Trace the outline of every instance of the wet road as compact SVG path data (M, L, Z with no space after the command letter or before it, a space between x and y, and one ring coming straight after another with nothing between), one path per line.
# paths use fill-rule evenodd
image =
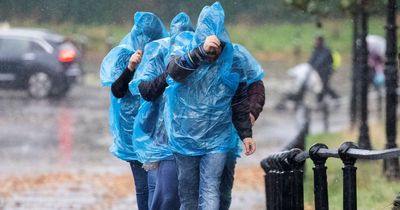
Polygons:
M108 128L106 120L107 118L108 96L106 91L95 87L80 86L74 88L67 98L59 100L33 100L26 97L24 93L18 94L5 92L1 92L0 103L0 122L1 144L0 154L2 160L10 163L10 167L14 167L15 163L20 164L40 164L54 166L58 164L67 164L99 162L103 161L104 156L98 156L97 153L102 152L109 142Z
M85 85L73 88L65 99L57 100L33 100L28 98L24 92L0 92L0 157L1 161L0 174L0 209L123 209L127 209L135 203L133 192L133 185L127 164L114 158L108 151L111 140L108 130L107 118L108 100L108 92L94 85Z

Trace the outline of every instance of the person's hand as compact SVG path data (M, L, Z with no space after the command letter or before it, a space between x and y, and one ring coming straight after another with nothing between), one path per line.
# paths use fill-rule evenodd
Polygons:
M203 47L206 53L210 60L214 60L218 57L221 52L221 43L217 36L213 35L212 36L208 36L205 41L203 45Z
M137 65L141 62L142 56L142 51L140 50L138 50L130 57L128 65L128 69L131 71L133 71Z
M249 115L252 127L254 126L255 122L255 117L250 113Z
M245 155L249 156L249 155L253 154L256 150L256 142L250 137L248 137L244 139L243 142L245 146Z

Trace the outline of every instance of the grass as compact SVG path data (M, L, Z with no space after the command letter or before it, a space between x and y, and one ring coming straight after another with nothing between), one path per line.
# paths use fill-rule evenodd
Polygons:
M227 28L231 36L232 41L240 43L247 47L251 52L258 53L282 53L286 54L291 53L295 50L299 50L304 53L309 53L312 48L314 38L316 34L324 34L330 46L334 49L346 54L350 52L351 48L352 32L352 23L348 17L347 19L328 20L324 22L324 29L319 31L316 28L314 23L292 23L288 22L276 23L268 23L257 25L246 24L228 25ZM15 27L38 27L47 28L79 40L82 34L87 37L88 43L87 49L91 52L106 52L109 46L105 42L110 37L115 45L132 27L128 25L86 25L66 23L58 24L44 23L40 24L27 20L23 21L12 21L11 25ZM384 35L384 18L371 18L369 24L369 32L372 34Z
M358 209L364 210L379 209L391 209L393 202L400 190L400 185L399 181L388 181L382 173L383 161L359 161L356 162L357 172L357 199ZM342 169L343 165L339 159L331 158L327 160L327 167L329 202L329 206L331 210L342 209L342 195L342 185L343 180L342 175ZM337 148L345 141L357 139L356 133L352 132L343 132L345 133L322 134L310 136L307 140L307 148L310 148L311 145L315 143L324 143L330 148ZM306 167L306 178L304 186L305 192L305 198L306 206L313 206L314 199L313 188L312 162L308 160ZM374 149L383 149L385 144L384 131L384 126L377 124L379 125L371 125L371 138Z
M347 19L342 19L340 20L333 20L325 22L324 30L317 30L313 23L303 23L297 24L293 23L267 24L256 26L239 25L235 26L229 26L228 29L233 40L241 43L253 51L270 52L292 52L295 48L299 48L303 52L309 53L312 48L314 38L317 34L321 34L325 36L328 44L334 49L344 53L349 53L351 49L352 37L352 22ZM384 35L384 20L379 18L370 19L369 26L369 32L372 34Z

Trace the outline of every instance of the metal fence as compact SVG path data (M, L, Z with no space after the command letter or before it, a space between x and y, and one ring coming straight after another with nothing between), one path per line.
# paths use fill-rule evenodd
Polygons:
M343 164L343 210L353 210L357 209L356 169L355 164L357 160L370 160L393 159L400 157L400 149L374 150L367 150L359 149L356 145L351 142L345 142L337 149L330 149L324 144L315 144L307 152L296 148L271 155L261 161L261 166L265 172L266 205L268 210L300 210L304 209L304 195L303 182L304 172L303 168L306 160L309 158L313 161L315 210L329 210L327 176L327 168L325 165L327 158L337 158L341 160ZM399 202L399 198L393 203L395 209Z

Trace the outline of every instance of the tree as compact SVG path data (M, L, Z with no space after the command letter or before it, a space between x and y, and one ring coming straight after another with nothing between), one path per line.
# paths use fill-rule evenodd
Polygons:
M333 17L338 16L339 9L338 5L339 3L338 1L326 0L285 0L286 4L287 4L306 13L308 13L312 15L316 18L316 26L319 28L323 27L322 26L322 19L326 17Z

